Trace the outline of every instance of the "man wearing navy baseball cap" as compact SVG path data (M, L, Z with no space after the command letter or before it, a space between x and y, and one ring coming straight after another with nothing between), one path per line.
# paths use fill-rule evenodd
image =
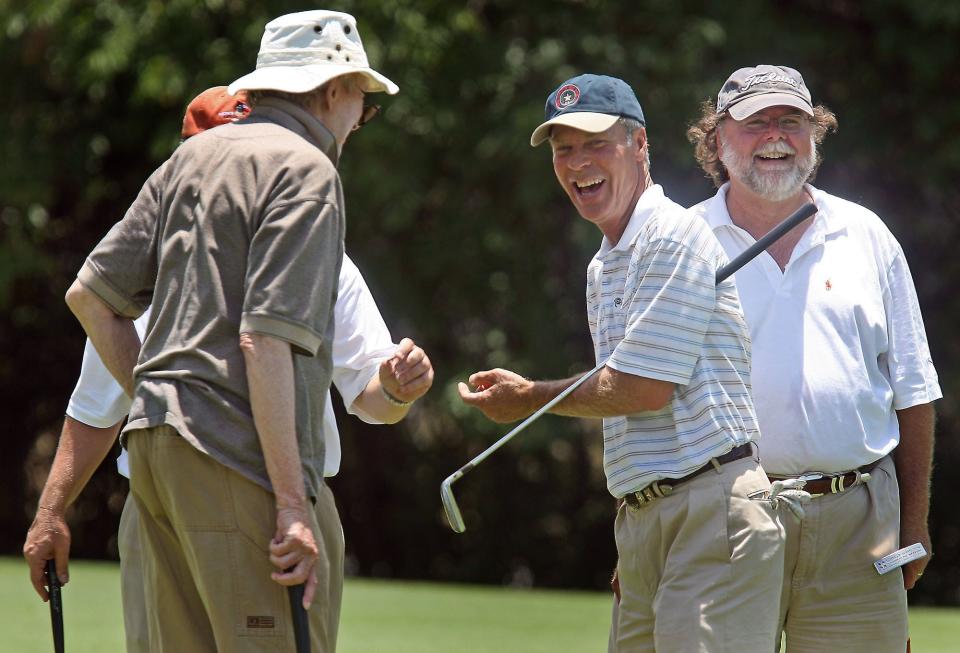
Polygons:
M587 313L597 361L606 361L605 367L552 409L561 415L603 418L604 467L610 492L621 501L615 525L621 598L611 631L610 651L773 651L783 554L783 531L769 503L750 500L771 490L753 444L759 435L749 390L750 348L747 329L732 279L715 286L715 275L728 259L707 225L667 198L651 178L645 116L631 87L620 79L586 73L562 83L547 99L544 122L533 131L531 145L550 141L556 178L582 217L598 226L604 238L587 271ZM576 380L530 381L508 370L476 372L459 390L463 400L499 422L524 418Z

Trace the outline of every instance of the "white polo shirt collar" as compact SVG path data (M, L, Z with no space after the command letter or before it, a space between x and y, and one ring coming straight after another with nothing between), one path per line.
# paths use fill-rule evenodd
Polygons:
M818 211L812 223L798 243L790 260L795 260L808 251L824 243L829 236L845 231L846 227L841 217L832 210L823 192L808 184L803 186L813 199ZM737 233L743 238L752 242L754 238L747 232L733 223L727 208L726 197L730 185L727 181L719 189L715 200L710 203L707 213L704 217L712 230L724 229Z
M603 237L600 248L595 258L603 259L612 252L628 250L636 239L642 227L649 217L655 213L663 202L665 197L662 187L658 183L649 187L642 193L635 206L630 219L624 232L617 243L613 245L606 236Z

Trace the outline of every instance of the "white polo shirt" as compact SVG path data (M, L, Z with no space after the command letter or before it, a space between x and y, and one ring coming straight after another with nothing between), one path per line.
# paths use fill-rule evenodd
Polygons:
M758 437L755 415L749 393L749 335L731 279L715 286L716 271L727 262L726 254L705 224L665 197L660 186L654 184L643 193L618 244L605 240L589 265L587 275L587 299L588 319L598 362L607 360L607 366L618 371L677 384L670 401L663 409L603 419L604 465L610 492L617 498L661 479L682 477L736 446Z
M929 350L914 285L902 249L881 220L863 207L808 186L819 212L796 246L784 272L766 251L734 275L753 342L753 392L762 438L761 460L770 474L789 475L810 471L842 472L870 463L891 452L900 440L896 410L931 402L942 396ZM747 232L732 224L726 205L727 183L714 196L690 209L706 220L731 258L756 241Z
M351 405L377 373L380 362L392 356L396 348L388 329L359 270L349 257L344 255L339 280L338 296L335 306L335 333L332 347L333 361L333 380L349 412L369 423L380 423L376 419ZM88 339L84 351L81 374L66 411L69 416L87 425L104 428L114 425L126 416L131 401L107 370ZM324 477L331 477L338 473L341 460L339 436L331 401L328 395L323 420L325 451ZM134 324L142 342L150 314L149 308ZM118 459L118 471L129 478L127 455L125 449Z

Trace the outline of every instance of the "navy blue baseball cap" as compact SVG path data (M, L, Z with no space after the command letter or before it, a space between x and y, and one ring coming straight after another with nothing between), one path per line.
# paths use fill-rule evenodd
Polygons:
M628 84L620 79L602 75L584 74L566 81L550 94L545 104L545 121L534 130L530 140L532 146L537 146L549 138L551 129L555 125L563 125L593 133L603 132L613 126L620 117L633 119L646 126L642 110L634 92Z

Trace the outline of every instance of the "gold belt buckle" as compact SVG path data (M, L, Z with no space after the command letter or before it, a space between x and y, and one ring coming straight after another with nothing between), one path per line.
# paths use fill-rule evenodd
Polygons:
M631 510L638 511L641 507L661 498L668 496L673 491L673 487L668 484L662 484L658 481L655 481L637 492L631 494L636 500L636 504L627 503Z

